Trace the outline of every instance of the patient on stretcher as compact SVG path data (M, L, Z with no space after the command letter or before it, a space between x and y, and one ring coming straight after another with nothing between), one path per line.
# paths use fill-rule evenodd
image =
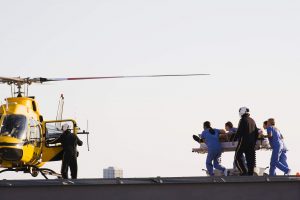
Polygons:
M239 139L236 135L236 128L234 128L231 122L227 122L225 125L225 130L221 129L219 129L220 133L219 136L219 140L221 144L222 150L224 152L235 151L235 150L238 145L238 139ZM263 149L270 149L269 140L262 135L261 134L257 141L256 146L256 150ZM197 136L193 136L194 140L195 140L200 143L200 148L193 148L192 151L195 152L200 153L202 154L207 153L207 147L205 143L198 137L198 139L197 140Z

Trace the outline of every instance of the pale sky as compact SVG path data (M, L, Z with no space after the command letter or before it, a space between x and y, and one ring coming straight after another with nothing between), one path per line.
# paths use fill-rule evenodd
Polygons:
M202 132L202 123L208 119L215 128L224 128L224 123L230 119L236 126L239 120L238 109L242 106L249 106L252 116L260 128L265 119L272 117L276 119L278 127L284 135L289 149L288 158L293 174L300 171L298 118L300 97L299 93L300 37L300 2L295 0L278 1L270 0L238 1L161 0L157 1L127 0L46 0L42 1L0 0L0 62L1 76L14 77L47 77L52 78L86 76L137 75L152 74L209 73L212 76L196 77L84 81L59 82L42 85L32 85L29 92L36 97L45 120L55 119L58 101L61 92L65 97L64 118L75 118L82 129L86 129L86 121L89 120L90 142L91 151L87 151L85 136L81 136L85 146L79 147L80 155L78 159L80 178L95 178L102 177L102 169L111 166L123 168L125 177L182 176L197 176L204 175L201 169L205 167L205 156L192 153L191 149L198 146L191 136ZM257 151L257 165L262 167L269 166L270 152ZM228 168L232 167L233 153L223 153L222 163ZM2 100L10 95L10 87L0 84L0 96ZM0 178L30 178L30 176L14 173L10 173ZM55 162L44 166L59 171L61 162Z

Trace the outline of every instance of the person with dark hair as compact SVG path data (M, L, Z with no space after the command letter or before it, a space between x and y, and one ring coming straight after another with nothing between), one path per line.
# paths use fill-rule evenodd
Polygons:
M287 161L287 157L286 154L288 150L284 142L284 139L282 134L280 131L280 136L283 146L283 148L282 153L279 159L282 164L288 167ZM265 122L264 120L263 127L266 131L269 126L268 125L268 120L266 120ZM275 127L275 121L274 119L273 119L272 118L270 119L274 121L273 123ZM270 139L272 138L268 137L270 143L271 143Z
M277 168L284 172L285 175L289 175L291 171L288 166L287 161L286 152L287 150L283 142L283 138L281 133L278 128L275 127L275 121L273 118L269 118L267 122L267 132L269 141L272 148L272 152L270 165L269 174L271 176L275 176L276 174L275 172L276 168Z
M249 108L245 107L240 107L239 112L241 118L239 122L239 124L236 135L237 135L238 139L238 145L235 152L235 163L242 176L249 175L249 176L253 176L254 172L254 168L256 165L256 160L255 147L258 136L259 130L256 125L255 121L251 118L249 112ZM244 153L246 157L247 167L248 169L244 166L243 161L243 155Z
M266 130L268 126L268 121L267 120L263 122L263 128Z
M220 165L220 160L222 151L221 146L219 139L219 134L221 133L225 133L225 131L223 130L213 129L209 121L207 121L203 123L203 127L204 131L200 134L200 138L205 140L204 141L207 146L208 150L206 161L206 166L208 173L210 176L214 176L213 168L217 169L223 172L224 175L227 176L227 169L224 167Z
M234 141L235 139L235 135L237 131L237 128L233 127L233 126L232 122L229 121L225 123L225 130L226 130L229 137L229 141Z

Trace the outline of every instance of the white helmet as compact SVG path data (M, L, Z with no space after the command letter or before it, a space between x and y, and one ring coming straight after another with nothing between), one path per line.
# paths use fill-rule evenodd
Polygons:
M68 129L69 129L69 124L66 123L62 125L62 130L65 131Z
M241 107L239 110L239 114L241 118L244 114L249 113L249 108L245 107Z

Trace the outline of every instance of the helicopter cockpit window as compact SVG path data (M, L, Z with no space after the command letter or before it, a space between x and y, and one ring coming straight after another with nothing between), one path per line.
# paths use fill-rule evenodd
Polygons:
M0 136L7 136L14 137L20 139L24 139L26 138L26 134L27 120L25 116L24 115L20 115L13 114L9 115L6 115L3 120L3 122L1 126Z

